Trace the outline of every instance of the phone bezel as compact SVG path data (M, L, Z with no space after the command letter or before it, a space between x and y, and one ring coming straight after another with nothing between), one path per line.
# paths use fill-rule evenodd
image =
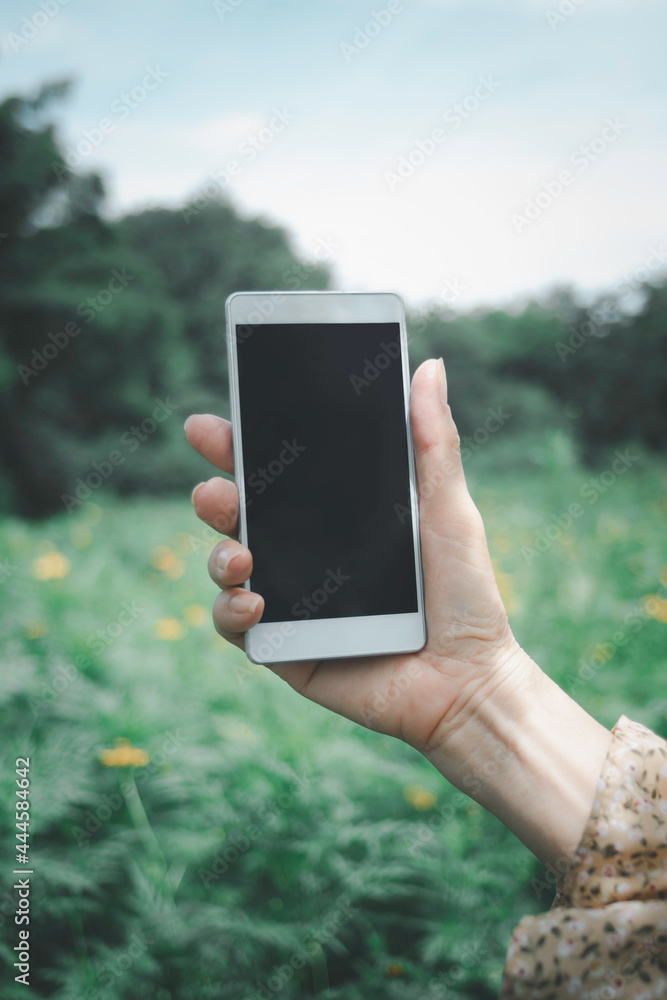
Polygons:
M393 654L419 651L426 642L417 483L410 423L410 379L405 311L401 298L394 292L350 292L269 291L265 292L235 292L226 299L225 311L231 417L234 448L235 475L239 496L239 537L242 544L248 545L244 467L243 462L236 334L236 325L252 326L282 323L337 323L394 322L399 323L404 404L408 446L408 459L418 610L412 613L344 618L323 618L285 622L260 623L247 631L245 638L245 653L251 661L259 664ZM251 590L249 580L244 588Z

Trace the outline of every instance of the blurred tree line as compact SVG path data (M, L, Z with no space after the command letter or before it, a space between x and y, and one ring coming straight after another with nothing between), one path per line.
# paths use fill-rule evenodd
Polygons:
M153 209L113 221L103 216L104 185L97 174L80 175L69 170L49 116L50 104L66 96L67 84L46 86L35 98L13 97L0 104L0 458L3 474L0 506L27 516L41 516L87 500L91 475L119 493L183 491L202 470L184 442L181 420L191 411L224 411L228 402L223 341L223 302L231 291L276 288L325 289L332 279L325 265L299 261L284 229L243 218L223 199L202 194L181 209ZM425 357L443 355L448 368L453 408L464 440L481 441L490 408L504 407L503 440L511 443L517 463L526 459L525 443L541 435L571 433L585 458L593 461L604 448L635 440L654 450L665 450L667 439L667 287L664 281L633 281L585 309L567 288L513 312L481 310L457 315L443 303L409 318L412 364ZM138 448L150 436L150 448Z

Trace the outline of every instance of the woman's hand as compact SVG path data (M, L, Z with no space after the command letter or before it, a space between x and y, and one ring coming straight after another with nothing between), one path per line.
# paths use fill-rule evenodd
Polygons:
M544 675L519 646L511 632L492 569L482 519L467 490L456 429L448 403L443 361L428 361L414 375L411 398L411 420L418 482L428 644L419 653L269 665L270 669L311 700L372 729L401 738L429 757L444 775L502 817L541 856L553 856L552 831L546 831L548 844L527 817L508 818L500 775L511 782L526 741L523 732L535 732L535 719L543 718L551 727L557 702L573 717L560 722L578 731L586 718L596 728L591 737L598 751L591 768L597 781L604 731ZM235 539L238 525L238 494L233 482L216 476L192 491L197 516L230 538L217 544L209 560L209 573L221 590L214 604L213 617L218 632L242 648L244 632L262 619L263 599L241 588L252 572L252 554ZM192 415L185 424L189 444L222 471L234 473L230 422L211 415ZM591 777L584 766L582 828L592 801ZM487 773L489 760L496 762L493 775ZM577 846L568 833L568 850Z
M411 416L419 492L426 621L428 642L419 653L271 665L271 669L307 697L368 727L403 739L425 753L448 726L461 725L474 703L492 687L508 682L516 672L525 670L525 662L511 633L492 570L482 520L466 488L457 433L447 401L445 370L441 361L424 363L415 375L412 390ZM212 611L217 630L228 639L243 648L243 633L262 618L263 598L240 587L251 576L252 554L236 540L226 540L215 546L209 561L210 576L222 588ZM238 495L235 485L216 477L197 487L192 497L198 516L227 535L237 536ZM223 471L233 472L231 425L214 416L191 416L185 427L190 444ZM220 520L221 511L227 511L224 524Z

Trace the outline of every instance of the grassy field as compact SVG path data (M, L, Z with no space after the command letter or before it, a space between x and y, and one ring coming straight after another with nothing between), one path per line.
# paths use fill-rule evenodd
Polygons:
M215 634L208 614L215 592L205 570L212 543L187 503L114 500L101 495L74 514L36 525L6 520L1 529L4 660L1 689L4 765L2 957L8 963L1 995L9 1000L25 995L10 971L17 934L12 886L14 759L30 756L33 995L104 1000L299 997L404 999L496 996L510 932L521 915L551 906L551 877L499 822L451 788L418 754L395 741L369 733L306 702ZM665 471L644 457L616 472L610 463L594 473L560 457L512 474L480 467L469 471L475 497L485 518L500 586L517 636L538 662L606 726L625 713L667 735L665 672L667 628L667 516Z

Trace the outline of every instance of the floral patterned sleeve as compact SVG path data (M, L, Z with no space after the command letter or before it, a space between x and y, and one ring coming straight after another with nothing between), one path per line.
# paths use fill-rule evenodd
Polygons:
M548 914L524 917L515 930L509 947L500 1000L557 1000L577 997L581 1000L652 1000L667 997L667 743L643 726L622 716L614 728L609 751L599 780L591 814L572 863L559 882L557 895Z

